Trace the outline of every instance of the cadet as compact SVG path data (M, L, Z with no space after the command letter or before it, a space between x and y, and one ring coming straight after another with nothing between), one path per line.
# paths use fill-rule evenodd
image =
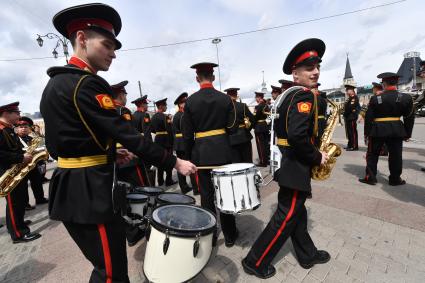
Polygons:
M377 165L379 157L383 144L386 144L389 153L388 164L390 173L389 180L389 184L393 186L402 185L406 183L401 177L402 169L402 152L403 140L408 141L412 133L414 122L414 110L412 96L397 91L398 75L390 72L386 72L377 76L382 79L384 91L379 94L371 97L365 119L364 132L365 136L368 140L368 147L366 157L366 170L365 177L358 181L374 186L377 182ZM403 122L399 119L403 115Z
M194 173L197 169L192 163L177 158L162 148L148 141L118 115L112 99L112 89L104 79L97 75L97 71L107 71L115 57L115 51L122 46L116 38L121 29L121 19L117 11L108 5L96 3L79 5L62 10L54 16L53 23L58 32L71 42L74 52L67 66L49 68L47 72L50 77L42 95L40 110L45 122L46 146L51 156L58 161L50 182L49 207L50 219L62 221L70 235L84 255L93 265L90 282L129 282L128 274L124 222L120 212L125 208L125 191L114 184L114 162L122 163L127 162L134 156L130 151L152 164L168 169L173 167L184 174ZM121 143L125 149L115 150L115 143Z
M252 163L252 146L251 142L252 138L251 131L254 125L255 121L254 115L250 111L245 103L239 102L237 101L239 88L229 88L224 91L230 96L234 103L236 112L236 121L235 123L239 126L235 133L233 133L229 136L229 140L232 147L232 163Z
M360 106L358 97L355 92L356 85L351 84L346 84L345 87L348 98L345 103L344 110L344 114L343 114L345 121L346 134L348 139L348 143L346 149L348 151L354 151L358 150L358 140L357 123L358 117L360 110Z
M269 108L264 98L264 93L260 92L255 92L255 97L257 104L254 111L255 119L255 124L254 131L255 135L259 159L259 164L256 166L262 167L266 167L268 163L269 159L269 149L268 145L269 141L269 127L266 122L267 116L268 111L269 113Z
M293 86L293 82L285 79L282 79L278 81L281 85L281 87L282 93L289 88Z
M271 94L273 101L277 101L276 100L281 93L282 95L282 91L283 92L281 87L276 87L278 86L271 85L272 90L271 93Z
M133 123L137 130L144 135L146 139L148 139L152 141L151 129L150 122L151 124L151 119L149 113L147 112L148 108L148 104L147 95L145 95L131 102L132 103L136 105L137 109L133 114Z
M228 133L233 133L237 126L236 122L235 107L231 99L223 93L215 90L212 83L215 79L213 68L219 65L212 63L199 63L190 67L196 70L196 79L200 86L200 90L194 93L187 99L183 119L183 135L185 142L185 148L186 159L191 161L198 166L214 166L228 164L232 162L231 157L231 147L229 142ZM201 205L215 214L216 210L214 202L214 187L211 178L211 169L198 170L198 184L201 196ZM233 246L238 235L234 215L224 213L220 212L220 221L225 240L225 245L229 247ZM214 246L217 239L217 235L215 231L213 238Z
M178 96L175 101L174 104L178 106L178 112L174 115L173 120L173 129L175 137L174 142L174 149L176 152L177 157L184 159L185 157L185 145L183 137L182 128L182 120L184 113L184 109L188 94L184 92ZM199 195L199 191L196 180L196 176L194 174L190 176L191 182L191 187L187 184L186 177L187 176L177 173L180 188L183 194L185 194L191 190L193 190L193 195Z
M330 261L330 255L325 251L317 250L308 232L307 225L307 211L305 205L306 198L311 196L311 167L317 165L324 164L328 158L326 153L318 151L314 144L314 140L317 136L317 95L313 94L311 89L316 87L320 72L320 62L325 50L325 43L319 39L307 39L297 44L289 53L283 66L284 73L293 75L295 84L303 87L287 94L278 110L279 116L276 129L278 144L282 153L281 167L277 173L277 178L280 188L278 195L278 204L276 210L267 226L259 236L242 262L243 267L245 272L263 279L274 276L277 269L270 263L290 236L299 263L302 267L308 269L319 263L324 263Z
M171 116L164 113L167 109L167 98L165 98L154 102L157 108L157 112L152 116L151 125L151 130L155 135L154 143L158 144L164 148L171 154L173 150L173 139L172 123ZM178 182L172 180L172 167L166 170L162 167L158 167L157 173L158 173L157 179L159 187L164 184L164 170L166 174L165 186L172 186Z

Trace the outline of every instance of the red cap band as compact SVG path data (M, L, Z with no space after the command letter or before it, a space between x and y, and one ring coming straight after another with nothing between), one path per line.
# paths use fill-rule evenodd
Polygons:
M302 54L298 57L294 63L294 66L303 61L311 57L318 57L318 53L314 50L310 50L312 51L308 51Z
M18 125L30 125L28 121L20 120L22 121L19 121L15 124Z
M77 19L70 22L67 26L67 31L69 36L74 32L79 31L77 30L82 30L86 29L91 26L95 26L100 27L110 32L115 36L115 32L112 24L102 19L92 18L84 18L80 19Z

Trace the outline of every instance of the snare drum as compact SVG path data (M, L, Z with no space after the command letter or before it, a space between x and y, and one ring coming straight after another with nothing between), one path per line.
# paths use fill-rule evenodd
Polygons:
M149 205L152 206L156 206L156 200L158 195L162 193L163 193L163 189L158 187L136 187L135 190L137 192L143 193L149 197Z
M216 228L216 217L210 212L200 207L190 205L176 204L171 204L158 207L153 211L151 223L146 235L147 243L144 261L144 274L150 282L185 282L191 279L201 272L207 263L211 254L213 233Z
M157 205L174 204L186 204L191 205L195 204L196 200L193 197L185 195L178 193L170 193L166 192L168 193L163 193L157 196Z
M224 213L234 214L249 210L255 210L260 206L261 202L260 200L259 185L262 181L261 174L254 164L248 163L237 163L233 164L230 164L211 171L215 192L215 202L218 209Z

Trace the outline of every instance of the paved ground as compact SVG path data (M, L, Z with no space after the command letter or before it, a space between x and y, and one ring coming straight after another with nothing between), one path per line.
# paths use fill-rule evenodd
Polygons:
M331 178L323 182L313 182L313 198L307 201L309 217L309 230L318 248L328 250L333 258L328 264L319 265L307 270L300 268L293 254L291 243L286 244L274 262L278 272L269 282L425 282L425 178L425 173L419 171L421 166L425 167L425 119L418 119L414 135L414 141L407 144L404 156L403 176L408 184L400 187L390 187L387 182L388 177L387 158L380 158L378 182L377 186L367 186L356 181L364 174L364 145L359 152L345 152L339 159ZM41 206L28 213L27 218L35 222L31 225L32 231L38 231L43 235L42 239L26 244L12 244L5 228L0 228L0 282L87 282L91 269L89 262L85 260L60 223L49 220L45 206ZM210 263L193 282L260 282L255 277L246 275L241 268L240 261L247 253L251 245L268 221L276 206L277 186L273 183L262 188L262 206L256 211L237 216L237 225L242 234L232 249L224 248L224 239L220 236L218 249L214 250ZM132 282L145 282L142 270L145 247L145 242L128 249L129 273ZM343 130L339 126L334 137L337 142L344 143ZM0 222L4 223L4 208L0 212ZM4 200L0 200L1 208L5 205Z

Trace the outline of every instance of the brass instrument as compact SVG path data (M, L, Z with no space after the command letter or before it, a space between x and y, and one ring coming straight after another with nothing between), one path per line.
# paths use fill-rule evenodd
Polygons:
M329 100L328 101L333 109L332 113L329 117L327 126L322 136L319 150L328 154L329 158L327 162L318 166L314 166L311 171L311 175L312 179L317 180L324 180L330 177L332 170L336 163L337 158L341 155L342 151L340 146L336 144L331 142L332 137L338 121L340 115L342 107Z
M2 175L0 177L0 197L4 197L8 195L24 178L32 169L34 169L38 162L42 160L47 160L49 156L48 152L43 148L39 148L43 143L43 137L37 136L32 139L31 143L25 151L33 156L32 161L27 164L21 163L15 164Z
M369 106L365 104L363 105L362 105L361 109L359 113L359 114L363 119L365 118L368 107Z

